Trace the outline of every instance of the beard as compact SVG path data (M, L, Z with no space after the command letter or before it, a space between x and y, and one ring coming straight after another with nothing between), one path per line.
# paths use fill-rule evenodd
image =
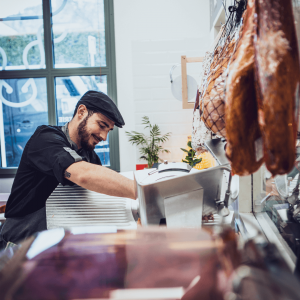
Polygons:
M78 126L78 135L80 138L80 143L82 148L88 151L92 151L95 149L95 145L89 143L89 138L90 140L91 135L87 130L87 123L89 116L87 116Z

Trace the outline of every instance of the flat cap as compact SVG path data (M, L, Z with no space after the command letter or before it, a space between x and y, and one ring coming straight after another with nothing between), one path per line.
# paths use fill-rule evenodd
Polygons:
M74 117L75 115L79 106L82 104L86 106L86 108L95 112L98 112L104 115L111 120L114 121L116 126L122 128L125 124L125 123L121 114L116 105L110 97L103 93L98 91L94 91L90 90L90 91L86 92L78 102L75 109L74 113Z

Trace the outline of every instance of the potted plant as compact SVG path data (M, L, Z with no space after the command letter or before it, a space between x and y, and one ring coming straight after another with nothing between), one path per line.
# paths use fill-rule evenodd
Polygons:
M196 156L196 150L195 152L192 148L191 141L188 141L187 145L189 149L190 150L188 150L181 148L180 149L188 154L187 155L184 160L183 158L182 161L183 162L187 163L192 167L193 167L202 161L202 158L198 159Z
M162 159L159 159L159 153L165 152L166 153L170 153L170 151L162 147L161 144L168 140L171 134L170 132L166 134L162 135L160 130L157 124L153 125L151 124L148 116L144 116L142 119L142 124L145 125L145 129L149 128L149 136L146 136L145 134L134 131L128 132L126 130L126 133L129 138L129 141L133 146L134 144L141 147L139 149L141 155L140 159L145 159L148 165L148 169L152 167L154 163L158 163Z

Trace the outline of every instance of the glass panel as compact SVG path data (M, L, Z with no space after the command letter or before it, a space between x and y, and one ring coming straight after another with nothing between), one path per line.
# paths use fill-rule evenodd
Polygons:
M72 119L76 105L78 101L83 95L83 94L89 90L95 90L100 91L107 94L107 78L106 74L101 76L81 76L59 77L55 77L56 94L57 120L58 126L62 126L67 122L68 122ZM95 150L101 160L102 164L106 166L110 166L109 135L107 139L108 140L100 142L96 147Z
M54 64L55 68L72 68L85 67L106 66L105 36L104 13L104 0L52 0L51 2L53 14L52 19L53 26Z
M29 1L19 0L14 0L8 1L4 0L0 0L0 70L40 69L45 67L44 41L43 26L42 0L33 0Z
M262 174L262 190L255 200L256 211L262 211L263 219L267 224L271 224L270 229L279 239L283 246L282 251L286 251L293 260L297 256L299 263L300 251L300 174L299 176L300 166L300 115L298 115L298 137L296 147L296 158L293 169L288 174L272 177L272 174L263 165ZM300 47L300 4L299 0L293 0L294 14L298 43ZM299 107L299 99L296 99L296 107ZM262 222L261 224L262 228L266 223ZM299 272L298 265L295 270Z
M300 165L299 163L300 159L300 147L297 147L297 159L295 162L295 166L291 171L291 172L285 175L278 175L273 178L269 172L265 168L264 171L263 184L265 192L261 194L257 201L259 201L262 205L262 211L267 214L287 244L295 254L299 253L300 247L300 202L299 185L300 179L299 175Z
M0 126L1 148L1 168L12 167L18 167L23 150L27 142L38 126L48 124L48 108L47 103L46 78L24 78L22 79L12 79L0 80Z

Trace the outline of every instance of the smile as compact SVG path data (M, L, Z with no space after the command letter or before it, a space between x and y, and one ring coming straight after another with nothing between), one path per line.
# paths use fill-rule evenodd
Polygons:
M93 137L98 143L102 141L102 139L97 137L98 136L96 136L92 134Z

